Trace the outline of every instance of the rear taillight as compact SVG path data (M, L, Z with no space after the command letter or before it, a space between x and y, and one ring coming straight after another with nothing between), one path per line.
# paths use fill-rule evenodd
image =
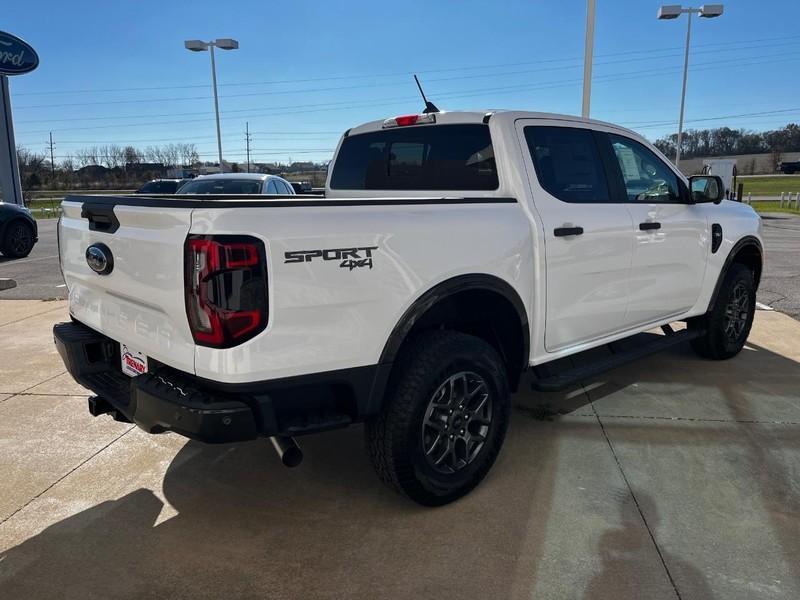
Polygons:
M212 236L192 235L187 238L185 252L185 298L187 315L194 340L197 344L217 348L228 348L242 343L264 330L268 319L268 303L265 248L262 241L248 236Z
M431 113L427 113L423 114L416 114L399 116L384 120L382 128L386 128L401 127L413 125L428 124L436 122L435 114Z

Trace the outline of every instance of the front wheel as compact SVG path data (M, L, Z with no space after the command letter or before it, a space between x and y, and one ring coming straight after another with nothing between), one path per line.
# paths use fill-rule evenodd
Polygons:
M692 346L696 353L702 357L719 360L731 358L740 352L748 337L754 318L756 298L753 272L742 264L733 264L726 275L714 305L707 314L689 323L690 328L704 329L704 336L692 340Z
M452 331L438 331L421 334L406 347L396 366L382 412L365 426L367 446L373 464L380 478L392 488L422 505L437 506L449 503L468 493L483 479L495 461L504 440L510 412L510 396L504 365L494 348L479 338Z
M24 221L17 221L9 225L5 234L5 238L2 243L2 251L5 256L11 258L22 258L27 256L33 249L35 243L33 227Z

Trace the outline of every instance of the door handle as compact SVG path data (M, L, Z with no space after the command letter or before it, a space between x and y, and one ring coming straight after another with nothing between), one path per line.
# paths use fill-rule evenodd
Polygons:
M578 226L572 227L560 227L554 229L554 236L558 237L579 235L583 234L584 231L582 227Z
M639 229L643 231L652 230L657 230L661 228L661 222L644 222L639 224Z

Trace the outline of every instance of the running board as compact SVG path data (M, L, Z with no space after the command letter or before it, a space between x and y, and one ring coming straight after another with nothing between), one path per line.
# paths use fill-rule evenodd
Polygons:
M682 343L701 337L705 332L701 330L692 330L686 329L676 332L668 325L663 327L664 335L658 338L625 351L619 351L615 350L613 343L608 345L611 352L609 356L586 365L573 368L558 374L536 379L531 385L534 390L549 392L558 391L592 378L607 371Z

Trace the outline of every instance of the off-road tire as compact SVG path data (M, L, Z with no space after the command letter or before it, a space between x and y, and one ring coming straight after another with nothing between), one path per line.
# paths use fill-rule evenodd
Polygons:
M11 258L23 258L29 255L35 245L34 236L34 231L30 224L24 221L16 221L9 224L6 229L2 243L1 249L4 256Z
M748 337L752 324L755 311L756 299L754 277L753 271L741 264L734 263L727 272L713 307L706 315L689 321L689 328L705 330L705 335L691 341L692 348L699 356L715 360L724 360L737 355L743 347ZM741 322L741 328L731 328L731 317L737 318L736 312ZM746 308L736 311L737 296L746 302Z
M421 334L410 342L399 356L392 374L381 413L366 423L366 445L375 470L385 484L424 506L440 506L456 500L471 491L486 475L498 456L507 429L511 405L506 370L498 353L482 339L454 331L440 330ZM478 376L473 381L483 381L489 394L491 413L482 445L468 463L451 473L439 473L426 455L423 445L427 441L422 427L434 396L450 379L459 377L463 372Z

